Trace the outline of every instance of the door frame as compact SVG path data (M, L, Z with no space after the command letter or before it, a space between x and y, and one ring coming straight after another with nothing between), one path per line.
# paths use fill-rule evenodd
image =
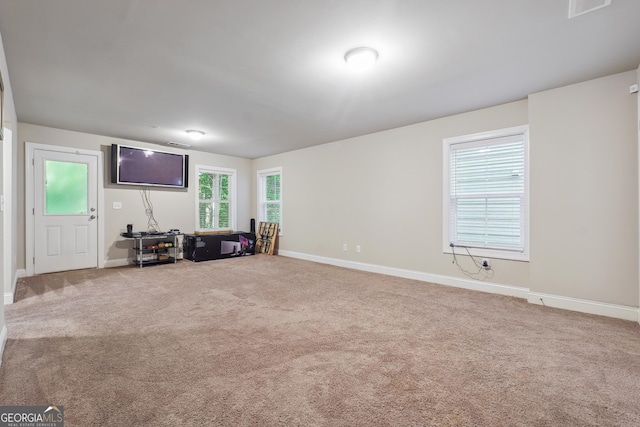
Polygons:
M37 150L94 156L97 158L97 222L97 262L98 268L104 268L105 264L104 255L104 175L103 152L99 151L37 143L25 142L25 223L26 227L25 234L25 248L26 256L25 260L26 268L26 276L34 276L35 248L35 217L34 213L35 199L35 185L34 152Z
M17 282L16 278L12 277L15 271L15 258L13 242L15 242L15 231L13 230L14 196L13 187L14 189L13 141L12 130L5 127L3 131L4 138L2 146L3 167L2 171L3 177L2 192L2 196L3 226L2 269L1 267L4 299L3 304L13 304L13 299Z
M639 213L640 211L640 93L636 93L638 108L637 112L638 116L638 128L637 126L638 134L638 157L636 165L638 168L638 182L639 186L638 191L638 201ZM638 279L639 296L638 301L638 316L637 323L640 324L640 264L639 262ZM640 65L637 69L637 82L640 82ZM638 217L638 224L640 228L640 214ZM638 241L639 249L640 251L640 238Z

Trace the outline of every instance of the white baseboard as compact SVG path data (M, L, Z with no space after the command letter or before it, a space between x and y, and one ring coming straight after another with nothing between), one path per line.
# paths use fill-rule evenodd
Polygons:
M4 305L8 305L13 304L18 279L21 278L26 277L26 270L24 269L18 269L15 274L12 284L12 287L10 292L5 292L4 295Z
M2 329L0 332L0 367L2 364L2 358L5 346L7 341L8 335L8 331L6 325L3 325Z
M481 281L427 273L416 271L376 265L319 256L283 250L279 250L278 255L348 268L399 277L473 290L521 298L526 300L530 303L543 305L551 307L633 321L640 321L640 308L624 306L547 294L532 292L527 288L492 283Z
M121 258L123 259L113 259L105 260L104 264L104 268L108 268L126 266L130 264L130 259L126 258Z
M480 291L526 299L529 291L527 288L517 287L467 279L458 278L447 276L416 271L376 265L305 254L295 252L279 250L278 255L348 268L387 275L433 283L443 285L452 286L466 289Z
M615 318L633 321L638 321L639 317L639 312L638 308L618 305L574 298L534 292L530 292L527 299L529 303L585 313L605 316Z

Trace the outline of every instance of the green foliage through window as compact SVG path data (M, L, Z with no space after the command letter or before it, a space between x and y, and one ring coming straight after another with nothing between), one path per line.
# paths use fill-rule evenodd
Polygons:
M281 190L280 181L280 177L279 173L278 175L272 175L266 176L265 181L265 201L280 201L280 188Z
M50 160L46 160L45 165L46 187L45 194L45 213L51 215L68 215L87 214L88 210L88 165L84 163L76 163Z
M259 171L260 184L259 197L259 220L264 221L278 223L281 230L282 218L282 176L279 169Z
M231 213L231 177L229 174L219 173L205 172L199 174L199 229L217 229L232 228Z
M266 204L265 207L265 213L266 217L265 218L267 222L272 222L279 223L280 221L280 204Z

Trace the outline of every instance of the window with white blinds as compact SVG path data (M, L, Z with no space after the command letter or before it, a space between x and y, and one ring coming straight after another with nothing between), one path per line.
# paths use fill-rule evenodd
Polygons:
M282 233L282 167L260 170L257 173L258 177L258 221L271 222L279 223L279 232Z
M230 169L202 166L198 165L196 169L198 180L197 217L198 231L216 230L227 229L234 230L236 222L236 169Z
M528 260L528 126L518 127L448 139L444 140L445 199L444 220L445 232L443 246L446 252L451 252L451 245L473 248L475 254L511 259Z

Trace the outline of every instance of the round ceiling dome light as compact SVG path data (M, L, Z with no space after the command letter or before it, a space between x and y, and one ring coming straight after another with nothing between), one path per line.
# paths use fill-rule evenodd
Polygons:
M187 130L186 132L191 139L195 141L200 140L205 134L206 133L198 130Z
M344 57L345 61L348 65L354 69L359 70L365 70L371 67L377 61L378 57L378 53L375 49L368 47L358 47L347 51Z

